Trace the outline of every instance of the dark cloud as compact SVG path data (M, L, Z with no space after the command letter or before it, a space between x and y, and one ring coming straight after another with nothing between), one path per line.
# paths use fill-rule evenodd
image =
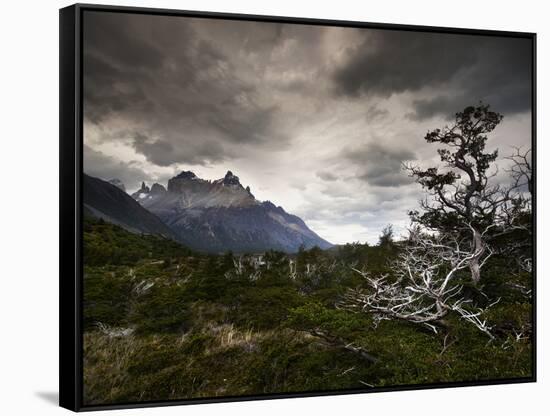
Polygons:
M524 111L530 109L531 91L531 44L528 39L414 32L406 32L382 30L373 30L366 35L363 42L356 47L347 51L347 60L332 74L338 93L354 97L366 95L384 97L408 91L415 92L426 88L431 90L430 97L414 100L415 107L409 118L422 119L438 114L447 116L452 115L467 105L474 104L481 100L490 104L498 111L508 114Z
M462 38L458 36L423 33L380 30L374 30L368 33L363 42L355 48L346 50L348 58L346 64L337 70L334 75L334 79L341 92L348 95L373 94L387 97L394 93L410 90L416 90L430 83L446 81L462 68L475 63L475 52L463 46Z
M403 162L416 160L416 156L412 151L405 149L396 149L377 143L373 143L361 148L351 149L346 149L341 153L344 160L355 165L357 169L356 177L361 180L375 186L384 187L396 187L412 183L412 181L403 170Z
M190 142L182 146L174 146L170 140L154 140L141 133L136 133L132 144L133 148L139 153L144 155L148 161L158 166L169 166L176 161L183 164L198 165L223 161L229 155L220 143L216 142L196 141Z
M226 54L232 51L221 50L208 40L198 36L194 27L197 19L183 19L178 17L86 12L84 20L84 107L86 121L105 126L110 124L121 130L122 139L133 140L134 148L152 162L161 166L177 163L192 163L201 164L223 159L231 155L230 145L284 146L288 138L276 126L274 119L278 111L277 105L263 104L256 85L243 78ZM142 134L153 136L155 140L143 140Z

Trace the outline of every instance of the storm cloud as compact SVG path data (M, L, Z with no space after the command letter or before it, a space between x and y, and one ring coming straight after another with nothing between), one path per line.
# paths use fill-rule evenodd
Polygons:
M381 228L391 222L399 233L408 224L407 212L416 207L422 192L401 167L407 160L423 165L437 163L436 149L422 140L428 130L444 126L457 111L482 100L504 115L504 121L490 138L489 148L501 148L504 157L511 145L528 146L530 140L531 66L531 45L528 39L499 36L478 36L390 30L351 28L153 15L86 11L83 18L84 170L91 175L106 179L119 178L130 193L142 183L164 182L182 170L191 170L205 179L222 178L227 170L234 172L259 200L270 200L302 218L317 233L334 244L352 241L376 241Z
M438 114L446 116L454 115L458 108L481 101L488 102L498 111L508 115L529 110L531 102L531 44L529 39L415 32L387 31L380 30L365 34L364 40L357 46L346 51L346 58L341 66L336 69L333 75L337 90L342 94L354 97L365 95L385 97L408 91L413 92L429 91L429 97L414 100L414 111L409 115L419 120Z
M263 103L258 93L258 86L239 76L238 72L223 50L197 34L193 27L195 21L172 17L87 12L84 27L84 105L86 122L110 124L120 129L120 139L132 139L134 148L152 162L164 166L176 163L202 164L224 159L231 146L254 144L270 146L275 138L280 147L287 139L283 132L275 132L274 118L277 112L277 105ZM144 135L151 135L151 139L144 139Z
M411 178L404 172L403 167L405 162L416 160L416 156L412 151L401 148L395 148L385 147L381 144L376 142L362 148L347 149L342 152L342 156L344 160L357 166L358 170L356 177L374 186L389 187L398 187L412 182Z

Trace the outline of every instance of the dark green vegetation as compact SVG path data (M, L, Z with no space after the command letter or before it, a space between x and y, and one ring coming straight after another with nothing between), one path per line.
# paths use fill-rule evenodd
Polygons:
M100 220L87 219L84 228L84 400L88 404L345 389L532 377L532 237L530 152L519 151L508 158L511 185L491 184L492 166L499 153L484 151L487 138L503 117L481 104L457 113L454 125L427 133L426 142L439 144L440 166L426 168L409 166L409 172L426 192L419 211L410 212L412 224L408 239L395 242L392 226L385 227L377 246L350 244L324 251L316 247L290 255L275 251L244 255L211 255L194 253L163 237L133 234Z
M448 329L435 334L427 328L409 322L381 321L376 328L370 315L335 308L347 288L364 286L364 279L349 267L366 265L374 273L388 272L388 262L399 254L402 245L389 242L379 246L352 244L328 251L314 249L291 256L270 251L254 266L255 256L197 255L169 240L153 236L139 236L102 221L86 219L84 230L85 252L84 305L84 369L85 403L90 404L303 391L377 387L409 384L527 377L531 375L531 356L529 334L525 333L516 341L516 335L530 323L530 298L522 293L531 284L528 273L513 273L512 260L496 259L485 269L487 281L485 292L489 297L503 297L488 315L497 338L492 341L475 327L455 317L449 320Z

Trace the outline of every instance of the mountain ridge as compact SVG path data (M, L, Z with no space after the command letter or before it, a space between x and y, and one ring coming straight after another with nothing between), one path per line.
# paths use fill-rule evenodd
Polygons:
M82 186L83 190L83 202L85 215L96 217L120 226L129 231L136 233L154 234L177 240L177 235L160 219L148 210L144 208L129 195L118 186L98 178L88 175L84 173Z
M258 201L251 192L249 187L243 187L238 177L229 170L223 178L211 181L199 178L192 171L183 171L169 180L166 188L156 182L150 188L144 183L132 196L139 204L157 216L188 246L203 251L218 252L230 250L235 252L252 251L262 251L274 249L286 252L297 252L301 247L308 248L315 246L326 249L333 245L320 237L308 227L302 219L286 212L283 208L268 201Z

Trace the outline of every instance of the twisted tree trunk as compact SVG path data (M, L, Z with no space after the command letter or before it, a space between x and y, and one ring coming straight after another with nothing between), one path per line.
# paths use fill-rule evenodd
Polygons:
M469 262L469 266L471 274L471 278L475 285L479 285L480 278L481 260L486 251L487 247L486 243L483 240L481 233L476 229L472 227L472 232L473 256Z

